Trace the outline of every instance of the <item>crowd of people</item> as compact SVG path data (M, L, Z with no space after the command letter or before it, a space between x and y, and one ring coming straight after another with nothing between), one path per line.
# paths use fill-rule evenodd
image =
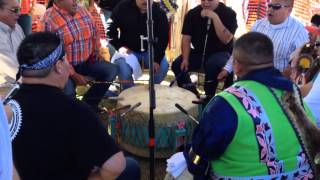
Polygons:
M19 83L20 89L8 100L1 96L0 107L0 180L35 179L141 179L141 170L137 161L125 154L108 133L99 118L100 102L107 94L110 86L117 77L123 89L133 87L135 82L142 74L142 68L149 68L148 30L147 23L147 0L90 0L88 9L76 0L53 0L45 1L47 6L38 23L36 32L31 33L31 26L24 23L18 24L21 3L17 0L0 0L0 82ZM203 71L205 75L204 86L206 107L200 116L199 123L193 131L193 138L180 153L173 155L176 163L187 168L176 168L180 172L174 172L168 167L168 177L173 179L186 178L181 176L185 172L195 179L316 179L320 177L319 166L316 159L319 148L313 146L318 140L306 135L309 131L317 135L320 124L320 76L318 72L320 67L320 15L316 14L312 17L310 26L305 26L291 15L294 4L294 0L271 0L268 4L266 17L256 21L250 31L238 38L234 37L238 25L235 11L218 0L201 0L199 5L189 10L183 20L181 47L181 54L172 61L171 68L178 86L192 92L199 98L200 94L196 86L192 83L189 75L191 71ZM156 2L152 2L154 46L154 82L159 85L165 78L170 66L165 54L168 45L170 34L169 22L165 11ZM82 100L76 99L76 86L90 85ZM305 46L313 49L309 62L310 66L302 71L301 67L306 59ZM221 92L216 92L219 81L225 81L226 89ZM298 82L297 77L305 78L311 68L312 76Z

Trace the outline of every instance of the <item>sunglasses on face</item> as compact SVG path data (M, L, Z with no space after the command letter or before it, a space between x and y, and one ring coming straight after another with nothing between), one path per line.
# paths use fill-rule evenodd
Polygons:
M270 4L272 3L268 4L268 8L270 9L271 8L274 10L278 10L284 7L289 7L287 5L277 4Z
M20 12L20 8L16 7L18 8L8 8L9 11L15 14L19 14Z

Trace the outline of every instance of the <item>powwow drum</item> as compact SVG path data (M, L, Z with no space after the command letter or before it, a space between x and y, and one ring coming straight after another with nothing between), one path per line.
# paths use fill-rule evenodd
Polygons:
M157 85L155 85L156 99L156 109L154 110L155 130L155 158L168 158L174 153L177 147L191 140L191 136L196 123L189 118L189 117L178 110L175 106L176 102L180 105L192 116L197 117L198 113L198 105L192 104L192 100L196 100L196 96L189 91L178 87L172 87ZM148 86L135 86L135 87L127 89L120 93L117 107L121 107L129 104L132 106L141 101L141 105L132 111L121 117L117 114L117 120L120 124L117 129L119 136L119 142L123 148L129 152L139 156L145 157L149 156L148 142L149 136L148 130L149 114L149 95Z

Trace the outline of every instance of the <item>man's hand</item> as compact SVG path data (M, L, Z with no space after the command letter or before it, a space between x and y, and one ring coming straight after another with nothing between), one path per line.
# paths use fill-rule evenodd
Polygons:
M183 60L180 67L181 69L181 71L188 71L189 61L187 60Z
M111 60L110 56L109 49L108 47L103 48L102 46L99 50L99 59L102 59L106 61L110 62L110 58Z
M125 47L120 47L122 48L118 48L120 49L118 50L120 54L122 54L126 55L131 53L132 52L129 48Z
M211 19L215 16L217 16L217 15L214 11L207 9L203 9L201 12L201 17L204 17L202 18L206 17Z
M157 73L159 71L160 67L159 63L154 62L153 69L154 67L154 72Z
M228 75L228 71L224 69L218 74L217 79L217 80L221 82L221 81L225 81Z
M75 81L76 85L87 85L89 82L85 77L80 74L76 73L75 73L70 77Z

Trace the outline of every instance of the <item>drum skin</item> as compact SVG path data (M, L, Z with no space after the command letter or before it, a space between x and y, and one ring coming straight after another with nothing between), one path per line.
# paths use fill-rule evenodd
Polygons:
M155 128L155 158L168 158L175 152L177 144L181 143L182 135L184 143L190 141L193 129L196 124L187 116L178 110L175 106L176 103L180 104L188 113L195 117L198 117L198 106L192 103L192 101L197 99L194 94L184 89L177 87L171 87L159 85L155 85L156 103L156 109L154 110ZM148 86L137 86L127 89L120 93L117 107L121 107L126 105L130 105L132 106L141 101L141 105L121 118L119 114L117 116L117 121L119 121L121 126L118 130L119 140L122 147L129 152L139 156L145 157L149 157L148 141L149 137L148 132L149 113L150 109L149 104L149 95Z

